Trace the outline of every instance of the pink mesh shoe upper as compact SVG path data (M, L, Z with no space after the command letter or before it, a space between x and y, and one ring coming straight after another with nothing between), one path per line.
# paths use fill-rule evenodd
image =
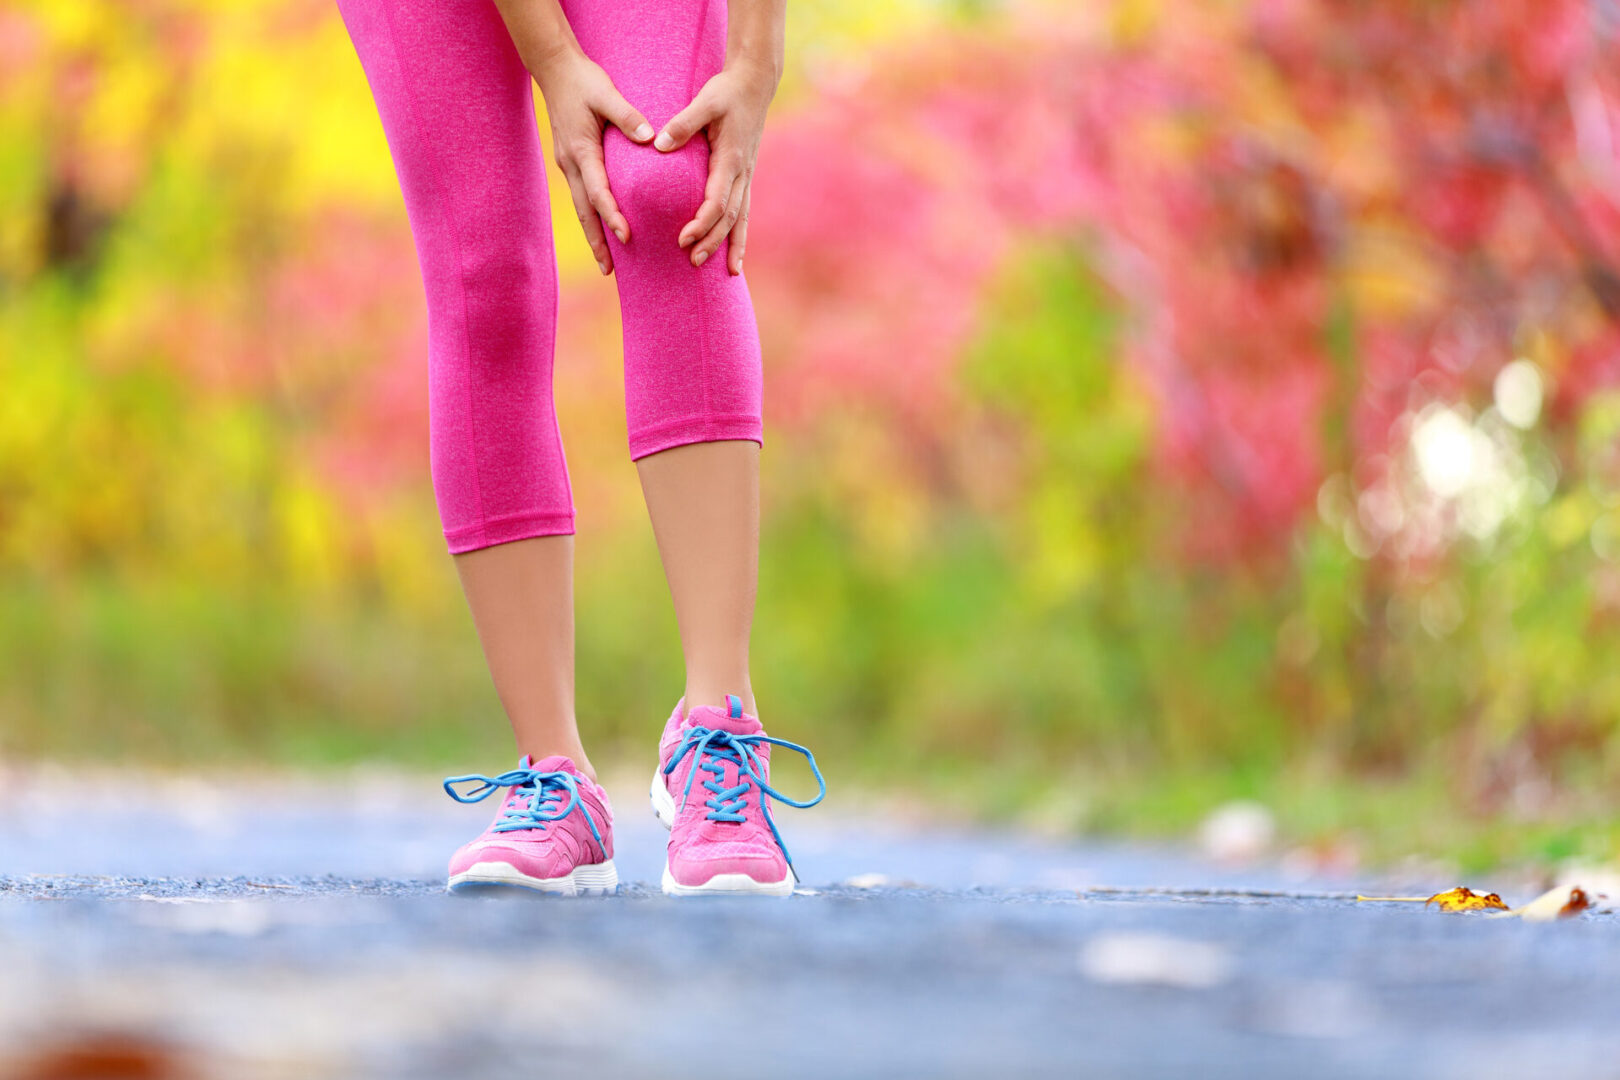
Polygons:
M704 885L718 874L743 874L759 882L778 882L787 877L790 861L769 817L769 767L772 744L756 717L742 713L740 700L732 696L730 708L698 705L682 720L683 703L678 702L660 740L660 772L677 809L667 852L670 874L680 885ZM813 805L821 796L802 804L777 796L794 805Z
M605 862L613 856L612 811L606 792L599 784L579 772L569 758L553 755L532 764L526 755L514 772L497 777L469 776L445 781L447 789L460 801L476 801L494 792L481 786L465 796L455 792L451 784L476 781L499 788L530 773L528 782L510 784L490 824L480 836L455 851L448 870L453 877L478 863L504 862L531 877L547 879L563 877L579 866ZM572 779L572 791L565 781L545 774L565 774ZM577 793L574 807L567 805Z

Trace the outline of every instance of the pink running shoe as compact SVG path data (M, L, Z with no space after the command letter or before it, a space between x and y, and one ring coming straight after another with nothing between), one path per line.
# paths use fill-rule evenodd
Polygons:
M797 879L769 808L771 798L795 807L811 807L823 799L827 788L811 753L802 746L765 735L757 718L743 713L740 697L727 695L728 707L698 706L682 721L683 702L678 702L661 738L659 767L654 776L650 793L655 815L671 831L661 888L669 895L730 894L791 895ZM804 753L821 789L815 798L800 803L769 786L769 757L772 744Z
M551 756L534 764L524 755L517 769L493 778L476 774L445 779L445 791L462 804L481 801L502 788L509 788L492 823L478 838L458 849L450 861L448 887L451 892L481 891L487 887L516 886L544 893L570 896L617 891L618 879L612 856L612 811L604 788L583 774L564 756ZM474 782L479 784L463 795L454 785Z

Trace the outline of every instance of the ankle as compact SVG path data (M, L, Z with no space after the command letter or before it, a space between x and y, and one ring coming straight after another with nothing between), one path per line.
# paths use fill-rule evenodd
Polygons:
M752 689L745 679L740 686L734 682L729 685L714 683L703 684L689 683L684 694L684 708L687 715L697 706L710 706L724 710L728 708L728 695L735 695L741 699L743 713L757 717L757 706Z

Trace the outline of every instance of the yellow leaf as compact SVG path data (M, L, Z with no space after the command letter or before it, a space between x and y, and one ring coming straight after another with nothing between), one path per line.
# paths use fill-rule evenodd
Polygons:
M1459 886L1451 890L1431 896L1425 903L1426 908L1430 903L1437 904L1440 910L1450 912L1492 909L1505 911L1510 909L1495 892L1480 895L1465 887Z
M1359 902L1389 902L1422 903L1427 907L1432 904L1437 905L1439 910L1447 912L1474 911L1492 909L1507 911L1508 907L1496 893L1478 894L1463 885L1428 897L1372 897L1359 895L1355 898Z

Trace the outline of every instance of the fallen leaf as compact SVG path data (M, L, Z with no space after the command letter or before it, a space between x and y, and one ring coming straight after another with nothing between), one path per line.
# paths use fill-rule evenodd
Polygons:
M1587 892L1579 886L1557 886L1520 908L1497 917L1518 917L1531 922L1552 921L1577 915L1593 906Z
M1508 906L1497 893L1479 894L1464 886L1458 886L1453 889L1426 897L1373 897L1357 895L1356 901L1364 902L1424 903L1425 908L1432 904L1438 906L1439 910L1446 912L1492 910L1509 911Z
M19 1071L5 1073L16 1080L177 1080L198 1075L193 1065L179 1048L142 1034L115 1032L81 1032L65 1034L20 1063Z
M1510 909L1497 893L1477 894L1465 887L1459 886L1449 891L1432 896L1425 903L1426 908L1430 903L1438 905L1439 909L1446 912L1469 911L1492 909L1505 911Z
M1562 870L1554 883L1561 886L1579 886L1586 894L1591 904L1590 911L1620 911L1620 862L1607 864L1586 864L1572 863Z
M1559 917L1568 917L1584 911L1591 907L1591 901L1586 892L1578 886L1570 888L1568 898L1558 913Z

